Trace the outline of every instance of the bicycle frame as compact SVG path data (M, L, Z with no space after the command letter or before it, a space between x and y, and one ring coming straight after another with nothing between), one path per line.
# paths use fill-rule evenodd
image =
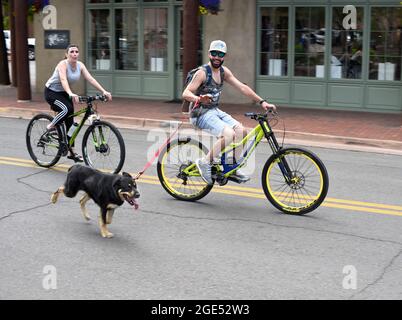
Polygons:
M69 116L69 118L75 117L84 114L83 118L82 118L77 127L70 138L67 142L68 146L70 147L74 144L75 140L83 126L84 126L85 122L91 115L95 113L92 107L92 103L88 102L86 107L85 107ZM93 133L93 139L95 147L99 147L99 144L96 137ZM101 131L101 127L100 129L101 139L104 140L103 134ZM64 135L67 141L67 135L65 131L63 131ZM61 127L64 128L64 126Z
M74 143L77 136L84 124L87 119L90 115L92 111L92 107L90 106L88 106L76 112L69 116L69 118L70 118L81 115L81 114L85 113L84 117L80 121L78 126L74 131L68 142L68 146L71 147Z
M281 148L276 139L272 129L269 123L266 119L258 119L259 124L243 138L240 142L236 143L232 143L225 148L220 154L222 170L219 171L223 174L224 178L228 178L239 168L245 165L245 164L258 145L265 136L274 154L277 154ZM227 156L230 152L234 152L234 150L242 145L248 144L252 140L247 149L243 151L238 163L231 164L226 162ZM189 176L200 176L195 164L191 164L191 165L182 171ZM288 176L285 172L290 172L285 169L287 164L284 164L285 167L280 166L286 180Z

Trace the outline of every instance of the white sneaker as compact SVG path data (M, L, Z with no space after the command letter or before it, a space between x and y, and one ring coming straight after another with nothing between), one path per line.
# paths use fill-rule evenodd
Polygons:
M242 169L237 169L239 170L236 170L234 174L230 175L233 177L237 179L242 183L244 183L250 180L250 177L244 174L241 170Z
M211 171L211 164L208 162L202 159L197 159L195 162L195 163L200 174L202 179L209 185L212 185L213 183Z

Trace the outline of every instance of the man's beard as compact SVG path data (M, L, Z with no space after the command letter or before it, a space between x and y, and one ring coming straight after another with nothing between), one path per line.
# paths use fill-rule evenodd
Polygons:
M210 59L210 62L213 67L217 69L221 67L224 61L225 60L216 60Z

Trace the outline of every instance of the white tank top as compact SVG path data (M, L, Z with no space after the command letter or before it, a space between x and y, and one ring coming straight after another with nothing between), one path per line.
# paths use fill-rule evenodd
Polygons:
M45 85L48 88L52 90L57 92L61 92L65 90L64 89L61 83L59 74L58 70L56 65L56 67L52 75L48 80ZM70 85L78 81L79 81L81 73L80 64L77 60L77 66L74 72L67 60L65 60L66 65L67 63L67 68L66 72L67 76L67 80L69 84Z

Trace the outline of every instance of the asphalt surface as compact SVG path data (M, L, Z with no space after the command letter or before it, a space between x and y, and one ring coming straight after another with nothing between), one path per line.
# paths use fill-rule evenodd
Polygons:
M311 214L302 217L281 214L265 199L260 186L260 172L269 152L266 143L259 146L254 159L248 168L253 179L246 185L231 184L221 188L215 188L207 197L195 203L188 203L175 200L164 191L157 180L155 166L151 167L138 182L141 194L139 211L134 211L127 204L118 209L110 229L116 236L112 239L104 239L100 236L97 221L97 208L93 203L88 206L93 221L85 222L79 210L78 197L73 199L61 198L56 205L49 204L50 195L64 182L66 169L73 163L65 158L53 169L42 169L33 164L26 150L24 136L27 121L18 119L0 119L0 142L3 146L0 158L2 177L0 197L0 249L2 253L2 267L0 271L0 299L400 299L402 253L400 184L402 180L400 156L393 155L319 148L311 148L324 162L330 174L330 190L327 198L321 207ZM138 172L166 135L158 130L147 131L122 129L128 152L124 170L133 173ZM49 288L48 275L56 275L55 289ZM350 281L351 276L356 277L356 281Z

